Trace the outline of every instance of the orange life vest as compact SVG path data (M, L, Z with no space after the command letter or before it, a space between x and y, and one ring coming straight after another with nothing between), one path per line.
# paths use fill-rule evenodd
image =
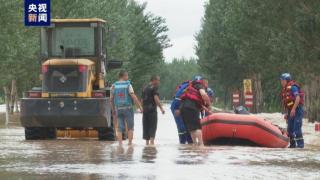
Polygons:
M284 107L291 110L294 105L296 97L295 96L292 92L292 86L296 86L298 88L300 99L300 104L303 105L304 105L304 93L301 89L299 85L294 81L289 81L285 87L282 90L281 97L282 95L282 100Z
M205 105L205 104L203 100L199 90L195 88L194 87L194 82L190 82L188 87L186 88L185 93L180 96L181 100L190 99L188 100L194 101L196 102L199 108L203 108L201 107ZM200 82L198 82L202 84L204 83Z

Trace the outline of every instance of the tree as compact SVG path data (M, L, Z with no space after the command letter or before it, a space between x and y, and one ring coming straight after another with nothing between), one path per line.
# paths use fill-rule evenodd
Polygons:
M243 78L249 78L254 79L256 83L256 87L261 86L261 92L257 92L258 87L255 92L262 95L260 105L265 110L280 110L280 103L279 94L280 88L278 80L279 76L282 72L291 72L297 80L307 85L304 87L307 92L307 109L316 109L320 104L320 99L309 86L318 87L320 83L315 83L319 77L319 46L320 30L318 25L320 21L319 16L320 2L315 0L306 1L290 0L281 1L271 0L254 1L250 0L237 1L227 0L210 0L205 7L205 13L201 30L196 37L198 44L196 49L200 67L215 81L216 85L223 87L226 96L230 97L230 90L241 88L241 83ZM315 116L309 117L310 120L315 119ZM261 109L257 107L256 111L259 112ZM319 114L319 110L312 111ZM224 102L229 102L228 97Z
M51 2L52 18L91 18L95 17L107 20L107 36L106 41L108 52L108 59L116 59L124 61L124 68L129 71L136 88L141 89L142 81L145 81L145 77L151 75L163 61L163 49L169 46L169 40L166 34L167 30L164 19L146 12L145 8L146 4L139 4L132 0L92 0L92 1L78 0L70 1L56 0ZM18 89L20 93L40 84L39 75L40 71L39 56L39 28L33 27L25 27L23 21L23 1L17 0L6 1L0 0L1 5L0 10L7 13L2 13L0 20L1 25L0 40L2 44L2 48L0 48L0 76L2 77L0 81L0 86L5 86L9 84L13 78L17 81ZM118 71L109 71L105 77L110 81L114 81L116 78L115 73ZM4 97L2 91L0 97Z
M175 92L176 87L186 80L190 80L195 75L201 75L199 67L196 60L194 59L190 59L182 58L180 59L174 59L172 62L168 63L164 63L161 65L161 69L160 73L161 83L159 91L162 98L169 100L171 100Z

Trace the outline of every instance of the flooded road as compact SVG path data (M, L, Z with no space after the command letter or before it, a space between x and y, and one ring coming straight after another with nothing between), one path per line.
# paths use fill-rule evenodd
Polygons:
M275 149L248 147L215 146L200 148L184 145L179 145L174 121L167 106L167 115L159 115L159 120L156 147L146 147L142 138L142 123L140 114L136 114L135 121L135 133L134 146L119 148L115 142L100 142L96 140L80 139L75 140L35 141L25 141L23 128L12 125L8 128L0 128L0 179L77 179L81 180L94 179L156 179L165 180L176 179L180 180L191 179L197 180L210 179L320 179L320 158L319 133L315 134L311 124L305 126L306 149ZM274 114L261 114L260 116L271 119L283 125L283 121L277 121L282 115Z

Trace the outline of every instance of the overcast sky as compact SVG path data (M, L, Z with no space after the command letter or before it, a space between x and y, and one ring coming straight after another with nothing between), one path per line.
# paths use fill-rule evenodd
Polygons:
M204 4L207 0L136 0L141 3L147 2L147 10L158 16L164 17L169 28L168 34L170 39L173 46L165 50L164 53L165 59L170 62L174 57L183 57L183 56L187 58L191 57L195 57L195 53L194 49L195 43L194 35L200 30L201 20L204 14Z

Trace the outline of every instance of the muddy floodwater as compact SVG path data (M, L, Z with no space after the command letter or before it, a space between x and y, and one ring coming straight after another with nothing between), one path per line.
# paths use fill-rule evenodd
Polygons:
M135 121L135 133L134 146L119 148L115 142L101 142L91 139L74 139L47 141L24 141L24 129L12 123L8 128L0 128L0 179L74 179L78 180L97 179L154 179L167 180L176 179L180 180L191 179L195 180L212 179L320 179L320 136L314 132L314 124L305 124L306 149L276 149L233 146L215 146L200 148L184 145L179 145L175 124L168 107L165 115L159 115L159 120L156 147L146 147L142 138L142 123L140 114L136 114ZM283 126L285 125L280 114L259 114Z

